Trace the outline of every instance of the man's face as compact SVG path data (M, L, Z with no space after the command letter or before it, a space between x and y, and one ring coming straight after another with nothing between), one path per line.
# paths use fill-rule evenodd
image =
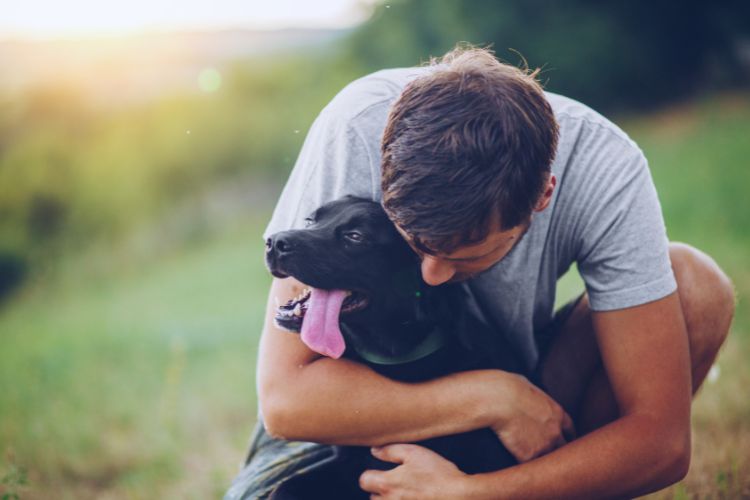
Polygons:
M462 247L448 254L429 255L419 250L414 244L412 240L400 227L396 226L399 232L419 256L421 260L421 271L423 279L429 285L435 286L445 283L452 283L466 280L488 269L505 257L520 240L528 229L530 223L525 223L505 231L495 230L490 232L486 239L476 244Z
M499 221L493 221L493 228L486 239L476 244L464 246L449 254L430 255L419 250L414 244L410 236L394 223L397 230L421 259L421 271L423 279L427 284L435 286L445 283L452 283L466 280L488 269L505 257L521 239L531 225L530 221L505 231L500 229ZM540 212L549 207L556 184L556 175L549 175L546 181L546 186L542 195L534 207L532 212Z

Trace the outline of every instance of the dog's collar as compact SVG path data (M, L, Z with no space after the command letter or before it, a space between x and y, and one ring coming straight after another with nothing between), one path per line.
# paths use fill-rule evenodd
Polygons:
M358 355L366 361L374 364L389 365L403 364L413 362L426 357L436 352L445 345L446 339L442 328L435 326L425 338L410 351L401 355L395 356L383 356L379 354L371 352L364 352L358 349L355 349Z

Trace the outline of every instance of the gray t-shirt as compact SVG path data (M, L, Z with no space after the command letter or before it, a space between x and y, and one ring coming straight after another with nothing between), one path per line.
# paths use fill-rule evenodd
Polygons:
M504 331L518 350L528 368L536 366L539 355L534 336L552 319L557 279L575 262L585 283L592 309L598 311L621 309L657 300L675 291L676 285L668 255L668 242L659 203L646 160L637 145L617 126L581 103L552 93L546 93L560 127L560 140L552 170L558 181L551 203L544 211L534 214L529 231L509 254L494 266L466 283L474 303L488 321ZM349 84L322 111L312 126L264 235L264 239L277 231L303 227L305 218L320 205L348 194L380 201L380 143L389 109L408 81L427 72L430 68L406 68L379 71Z

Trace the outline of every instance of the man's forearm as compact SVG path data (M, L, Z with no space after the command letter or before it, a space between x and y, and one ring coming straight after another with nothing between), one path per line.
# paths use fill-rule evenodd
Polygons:
M495 425L502 417L501 405L488 403L488 390L494 390L496 402L501 400L503 381L507 379L509 388L514 375L492 370L465 372L426 382L414 384L400 383L381 376L365 366L344 360L321 358L297 369L279 381L267 383L261 394L261 410L269 433L288 439L313 441L334 444L375 446L395 442L413 442L436 436L453 434Z
M688 338L679 296L675 292L662 299L627 309L592 313L592 323L608 381L621 418L541 458L499 472L469 477L464 484L470 487L470 498L593 498L630 497L659 489L677 481L687 473L690 456L690 422L691 380Z
M523 499L542 498L613 498L637 496L660 489L681 479L687 472L690 450L689 433L682 433L647 416L630 415L624 417L538 459L501 471L470 476L466 480L466 498L476 499L517 498Z

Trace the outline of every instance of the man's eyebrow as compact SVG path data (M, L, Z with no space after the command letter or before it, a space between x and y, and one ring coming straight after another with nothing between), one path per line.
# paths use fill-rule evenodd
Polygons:
M491 250L479 256L466 257L460 258L440 257L441 259L453 262L471 262L480 260L488 256L501 249L507 243L517 238L517 236L512 236L507 239L501 242L495 247Z
M440 257L441 259L453 262L468 262L477 261L482 259L490 255L498 250L503 246L505 242L501 242L500 244L491 250L479 256L466 257L460 258Z
M479 256L466 257L460 258L450 258L433 254L429 254L441 259L453 262L471 262L480 260L495 252L501 248L506 242L516 239L516 236L512 236L506 240L507 241L502 242L494 248L486 253ZM409 245L416 252L421 254L423 252L419 250L412 237L402 234Z

